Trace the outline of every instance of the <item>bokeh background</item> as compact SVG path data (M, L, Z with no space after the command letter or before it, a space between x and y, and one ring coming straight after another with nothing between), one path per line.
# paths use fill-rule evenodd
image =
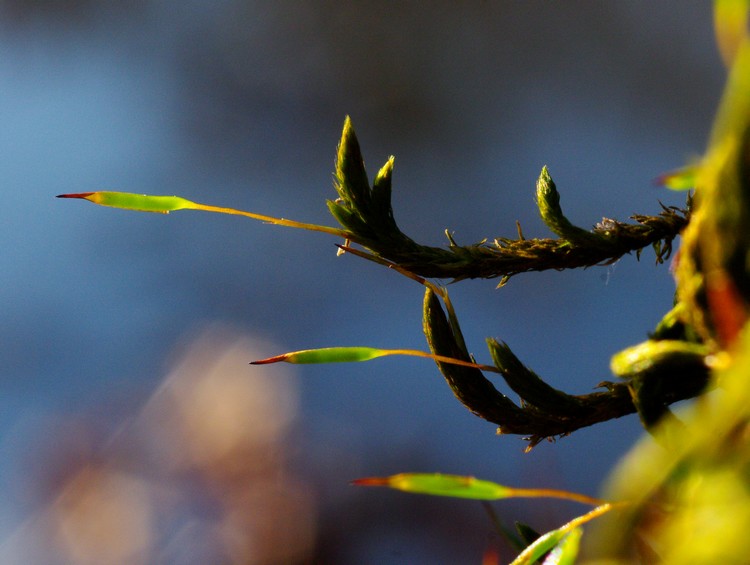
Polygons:
M635 416L600 425L524 454L520 438L496 436L492 425L473 416L456 401L430 361L394 357L361 365L248 367L249 360L295 349L336 345L426 348L420 327L422 288L396 274L350 256L337 257L332 238L226 216L186 212L166 216L130 213L54 198L59 193L105 189L184 196L193 200L330 225L324 200L334 197L331 174L343 116L352 115L371 175L394 153L394 209L401 229L423 243L443 245L448 227L459 243L513 234L518 219L527 237L548 236L533 206L534 184L542 165L548 164L569 218L581 225L684 203L684 197L653 186L655 175L681 164L702 150L725 75L713 43L709 2L332 2L4 0L0 4L0 272L0 563L156 563L475 563L511 555L481 504L350 487L351 478L408 471L464 473L519 486L550 486L596 494L608 471L642 432ZM499 291L492 281L470 281L449 287L469 345L480 361L488 361L484 337L506 340L523 361L559 389L582 394L609 376L608 355L643 338L669 306L674 286L667 266L655 267L651 250L638 262L630 256L607 268L519 276ZM540 529L555 527L581 509L557 502L525 501L492 505L504 526L519 518Z

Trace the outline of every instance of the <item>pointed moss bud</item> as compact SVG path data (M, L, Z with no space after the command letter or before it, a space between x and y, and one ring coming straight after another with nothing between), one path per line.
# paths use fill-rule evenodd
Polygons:
M551 414L557 414L561 416L573 417L585 413L586 409L575 396L569 395L552 387L543 381L538 375L522 364L507 344L488 338L487 342L493 361L512 390L518 394L524 402Z
M601 236L575 226L564 216L560 203L560 196L546 166L544 166L537 181L536 188L537 204L541 217L550 230L561 238L576 243L596 244L601 243Z
M525 433L530 423L530 416L494 387L492 383L483 376L479 369L438 362L438 367L456 397L473 413L489 421L499 425L498 433ZM446 316L434 291L427 287L423 307L423 327L430 349L434 354L467 361L471 359L463 343L463 339L457 336L457 327L453 327Z
M394 158L392 155L377 174L374 180L371 195L372 211L374 216L386 221L391 225L387 226L389 230L398 230L393 215L391 204L391 192Z
M370 203L370 188L361 151L350 117L346 116L337 154L335 174L336 186L339 196L355 210L361 207L363 211L367 209Z

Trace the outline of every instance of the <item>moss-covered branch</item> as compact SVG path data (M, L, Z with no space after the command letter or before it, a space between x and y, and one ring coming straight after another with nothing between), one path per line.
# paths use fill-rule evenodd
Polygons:
M377 174L370 189L359 145L351 123L347 117L338 151L335 178L335 184L339 198L328 203L330 211L345 230L351 234L350 238L377 255L415 274L425 277L458 280L472 278L501 278L501 286L512 276L522 272L578 268L612 263L628 253L639 255L644 248L652 245L659 263L671 255L673 240L688 223L688 211L665 206L657 216L633 215L634 224L605 218L590 231L574 226L564 216L559 204L559 195L546 167L542 171L537 186L537 201L543 220L559 238L526 239L519 233L518 239L499 238L468 246L458 245L448 233L448 248L421 245L403 233L395 222L391 204L392 156Z
M619 382L604 382L599 384L604 390L583 395L570 395L552 387L520 362L507 345L488 338L488 344L493 361L507 384L521 398L520 406L496 389L479 369L441 363L436 363L457 398L474 414L497 425L499 434L514 434L526 436L530 449L540 441L567 435L583 427L638 412L647 425L654 423L669 404L696 396L705 388L710 372L700 348L693 343L679 348L680 342L670 342L672 349L668 350L651 341L642 344L636 356L626 351L620 359L617 368L623 380ZM424 331L430 348L434 354L470 361L471 357L462 342L455 315L446 317L437 295L428 288L424 302ZM660 349L661 355L651 355L653 349ZM643 365L644 360L657 359L654 363Z

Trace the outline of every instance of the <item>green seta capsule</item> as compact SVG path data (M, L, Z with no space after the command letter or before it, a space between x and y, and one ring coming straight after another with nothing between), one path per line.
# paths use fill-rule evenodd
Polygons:
M178 196L156 196L141 194L107 191L57 195L58 198L73 198L84 199L99 205L129 210L160 213L166 214L172 211L195 208L197 204Z
M334 363L361 362L392 355L405 355L432 359L439 362L470 367L493 372L499 372L496 367L478 364L468 361L461 360L416 350L402 349L381 349L363 346L349 346L347 347L334 347L304 350L286 353L268 358L249 363L255 365L283 362L298 364Z
M403 473L386 477L374 477L358 479L351 483L358 486L384 486L405 492L438 496L443 496L484 500L496 500L512 496L513 490L502 485L468 476L464 476L435 473Z
M384 350L369 347L359 346L352 347L334 347L304 350L288 353L265 359L251 362L251 364L266 364L278 362L285 362L297 364L339 363L367 361L390 354Z
M68 198L83 199L99 205L135 211L152 212L167 214L172 211L186 209L225 214L242 216L271 224L325 233L345 238L347 240L355 240L355 236L346 230L280 218L229 208L197 203L178 196L155 196L121 192L103 191L57 195L58 198Z
M490 501L511 498L553 498L573 501L594 506L601 505L604 501L577 493L552 489L537 489L515 488L469 476L456 475L437 473L401 473L384 477L372 477L357 479L351 482L354 486L386 487L410 493Z

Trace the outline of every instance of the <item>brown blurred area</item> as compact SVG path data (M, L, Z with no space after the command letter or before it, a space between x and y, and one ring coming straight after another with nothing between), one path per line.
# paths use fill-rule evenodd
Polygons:
M297 409L296 381L287 369L247 371L248 360L259 357L256 341L225 329L211 328L195 339L139 412L107 437L98 437L99 422L78 417L62 418L49 433L47 452L33 455L39 468L33 473L42 484L26 485L32 491L48 493L35 513L4 544L17 544L17 554L28 563L68 563L78 565L114 565L164 563L308 563L316 535L316 499L309 482L288 468L290 433L294 426Z

